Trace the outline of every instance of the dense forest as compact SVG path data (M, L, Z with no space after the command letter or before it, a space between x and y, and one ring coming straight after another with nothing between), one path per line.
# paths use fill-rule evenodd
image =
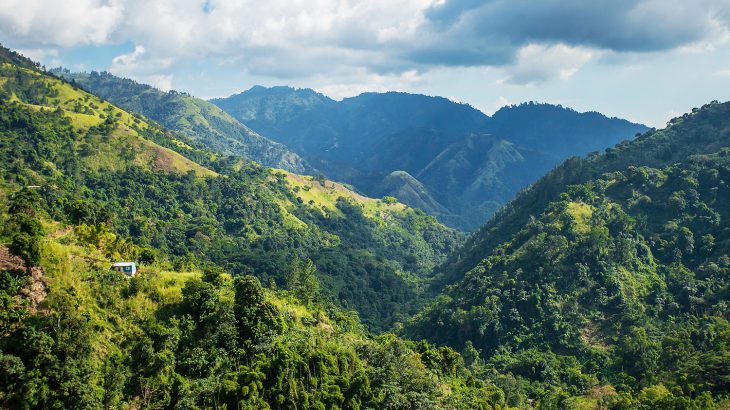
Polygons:
M19 185L39 185L44 207L54 219L87 227L97 236L106 231L130 239L135 246L126 257L136 257L139 249L155 261L158 253L182 270L212 262L234 274L254 274L265 283L273 282L282 285L292 257L314 260L323 284L323 295L350 309L357 309L365 322L374 329L383 329L414 312L434 268L461 242L461 235L421 212L394 202L364 198L342 186L321 178L303 177L269 169L237 157L223 157L181 136L118 108L63 81L29 69L5 64L0 69L4 102L0 109L0 151L6 160L0 167L2 180Z
M460 236L424 214L392 201L366 199L331 181L274 171L235 157L221 157L188 140L40 71L36 65L5 49L0 74L0 154L2 158L0 194L0 304L0 406L8 408L491 408L504 406L500 389L473 376L458 353L451 349L407 341L390 334L373 337L359 318L361 314L372 330L382 328L415 307L430 270L459 242ZM108 269L111 260L137 260L141 272L131 280Z
M667 129L643 135L635 141L589 159L568 162L519 197L471 240L465 249L483 258L405 327L404 334L456 347L480 350L484 368L514 375L521 380L528 397L586 394L599 388L603 395L621 396L626 406L636 406L649 391L655 396L655 408L713 408L711 397L725 397L730 389L730 315L728 304L730 285L730 225L730 190L726 182L730 176L730 151L727 142L729 104L712 103L673 121ZM555 183L559 179L584 178L589 181L569 186ZM530 210L519 206L527 201L534 206ZM509 404L524 405L517 396ZM547 197L548 186L558 193Z
M2 199L3 239L10 241L9 250L21 257L9 255L6 248L0 246L0 304L0 405L4 408L206 408L229 409L348 408L423 408L500 409L504 401L500 390L472 376L458 353L448 348L406 341L391 334L369 337L355 314L317 300L317 282L311 262L293 264L287 275L287 290L264 289L256 277L244 274L233 277L212 264L200 271L169 271L155 264L144 264L142 272L130 280L119 272L108 271L107 252L124 252L119 245L126 240L108 233L88 232L87 225L67 225L51 220L37 191L23 189ZM96 236L104 236L104 244L96 243Z

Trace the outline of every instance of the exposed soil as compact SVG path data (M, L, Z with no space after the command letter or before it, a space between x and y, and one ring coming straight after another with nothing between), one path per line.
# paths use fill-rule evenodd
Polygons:
M47 282L44 276L42 268L35 267L30 269L30 281L20 292L21 296L29 300L29 310L32 315L38 312L40 303L47 297ZM27 271L24 263L22 259L16 256L11 254L8 248L4 246L0 246L0 270L10 271L23 276L27 275Z

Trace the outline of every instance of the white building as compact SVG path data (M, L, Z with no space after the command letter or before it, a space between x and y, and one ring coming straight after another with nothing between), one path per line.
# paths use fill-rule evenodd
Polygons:
M130 278L135 276L137 272L137 268L135 262L114 262L110 268L110 270L115 271L123 273Z

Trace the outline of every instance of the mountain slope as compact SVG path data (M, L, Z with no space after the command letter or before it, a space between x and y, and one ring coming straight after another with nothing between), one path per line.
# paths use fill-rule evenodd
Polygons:
M235 157L223 157L42 71L31 61L0 47L0 307L0 408L439 408L496 410L504 406L501 390L471 374L457 351L404 340L390 334L375 337L365 330L356 312L343 310L336 305L355 306L378 327L388 320L364 308L358 298L387 307L388 315L402 314L416 302L417 289L427 278L421 277L458 242L458 235L421 213L398 203L362 197L339 184L261 166ZM141 267L133 279L108 269L111 261L135 260ZM250 273L270 283L267 290ZM344 282L343 290L331 287L333 281Z
M3 308L0 318L0 406L4 408L272 408L397 408L412 407L495 410L503 407L502 392L487 381L475 378L456 351L401 339L391 334L377 337L367 333L354 312L343 311L331 305L299 298L297 292L263 288L255 276L231 276L219 268L176 270L146 260L134 278L109 270L108 252L129 239L106 232L100 244L83 225L69 226L49 218L34 190L17 190L7 196L0 190L0 220L7 221L0 233L0 302ZM32 225L39 258L20 251L26 261L10 253Z
M214 105L186 94L173 91L163 92L147 85L137 83L132 80L120 78L106 72L72 73L67 70L57 69L52 72L129 111L138 113L158 122L170 130L176 131L195 141L199 141L212 150L225 155L238 155L258 162L265 166L286 169L295 172L314 172L303 159L280 144L269 140L248 128Z
M369 195L392 195L412 206L425 205L411 190L385 189L392 186L390 175L395 171L406 171L426 189L426 195L438 202L423 209L452 226L468 231L477 228L500 206L567 156L582 155L599 148L606 148L647 128L640 125L594 113L582 113L556 106L531 104L507 107L490 117L467 105L455 103L444 98L402 93L367 93L338 102L311 90L285 87L266 88L258 86L239 94L211 101L247 125L291 147L332 178L349 183ZM449 194L442 194L442 186L435 182L443 179L426 168L434 161L449 165L441 170L474 175L474 178L450 178ZM469 152L470 159L465 157L465 148L474 146L475 139L483 141L477 151ZM510 149L490 150L492 146L505 146L505 142L512 145Z
M129 238L137 248L129 257L136 258L147 248L167 256L166 262L180 269L211 265L223 266L234 275L253 274L266 283L285 284L292 259L312 259L316 264L324 298L358 311L366 324L380 330L416 311L432 271L461 241L462 236L419 211L391 201L369 199L333 182L264 168L236 157L223 157L204 148L201 144L164 129L43 72L3 63L0 74L0 153L4 159L0 171L4 183L16 188L23 185L40 185L45 209L59 220L88 227L91 236L109 232Z
M164 130L124 111L97 97L84 92L58 79L50 77L32 69L10 64L0 59L0 81L3 105L14 104L20 106L10 111L23 111L67 119L69 127L64 132L86 133L85 137L75 142L71 148L84 152L83 161L88 167L97 171L104 169L120 170L130 164L149 170L166 171L180 174L191 171L199 175L212 176L216 174L170 148L174 147L197 157L210 156L189 146ZM51 173L56 171L51 164L44 163L36 172ZM71 143L58 136L57 144Z
M571 158L543 177L503 208L473 235L469 239L441 270L449 277L458 278L475 265L501 243L506 241L532 217L542 212L548 203L557 199L567 185L585 183L606 173L625 169L630 166L646 166L660 168L681 160L695 154L711 154L730 144L726 125L722 117L728 114L727 104L710 104L701 111L697 109L691 113L672 120L667 128L657 131L650 131L630 142L624 142L612 148L608 148L603 155L592 155L587 158Z
M728 390L730 347L730 222L730 189L726 182L730 175L730 103L712 103L671 122L666 129L649 133L592 158L567 162L524 192L470 239L464 250L451 258L465 273L443 291L442 295L405 327L404 334L459 348L473 345L496 370L526 379L533 390L560 386L574 396L606 384L629 395L640 395L643 389L663 389L682 395L723 397Z

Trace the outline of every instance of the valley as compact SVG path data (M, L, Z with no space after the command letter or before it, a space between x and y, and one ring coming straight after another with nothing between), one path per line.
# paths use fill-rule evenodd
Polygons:
M8 48L0 51L0 408L433 409L724 409L730 404L730 186L730 103L713 101L677 117L660 130L596 113L537 103L509 105L488 116L470 106L439 97L402 93L367 93L337 101L309 89L256 87L228 98L208 101L175 91L166 91L106 73L49 70ZM117 261L135 261L140 272L132 278L108 269Z

